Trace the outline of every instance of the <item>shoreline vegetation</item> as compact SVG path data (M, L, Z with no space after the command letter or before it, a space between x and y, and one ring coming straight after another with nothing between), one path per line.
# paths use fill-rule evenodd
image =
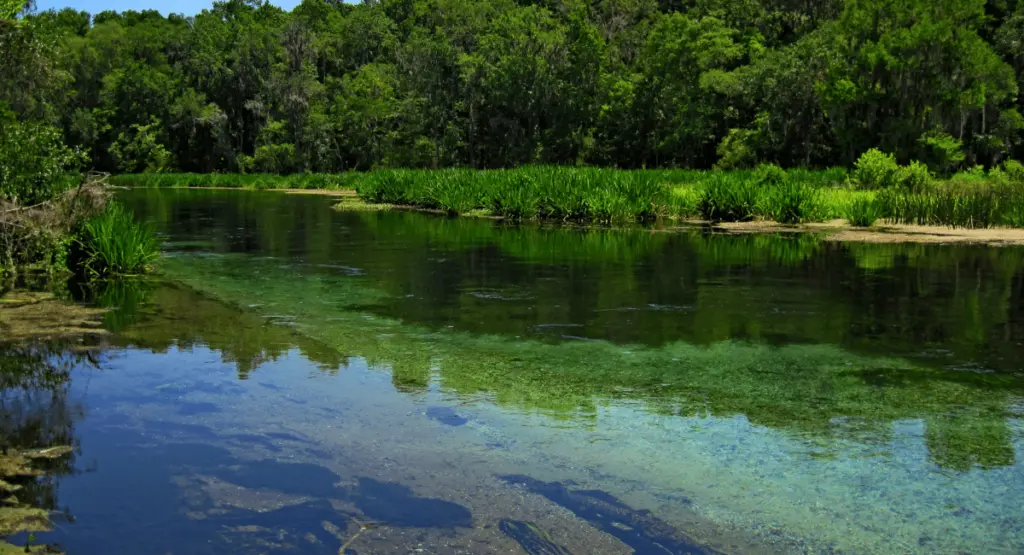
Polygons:
M869 232L888 231L891 236L880 240L934 241L941 240L1024 243L1024 166L1011 160L987 171L980 168L939 179L918 163L900 167L893 158L872 150L859 159L853 170L785 170L773 165L762 165L752 170L624 170L583 167L529 166L505 170L384 170L338 174L130 174L113 176L110 181L116 186L170 188L233 188L330 193L342 198L335 208L361 210L416 209L454 216L490 217L510 221L538 221L604 225L665 222L712 224L718 229L735 232L763 232L801 230L830 232L843 229L840 240L870 240Z

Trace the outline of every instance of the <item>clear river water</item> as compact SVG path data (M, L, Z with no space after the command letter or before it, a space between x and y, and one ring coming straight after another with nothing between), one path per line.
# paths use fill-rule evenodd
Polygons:
M3 427L74 444L74 457L40 492L40 501L55 510L56 527L33 540L57 543L70 554L357 553L701 554L710 553L1022 553L1024 543L1024 248L835 243L810 235L724 235L698 229L587 229L525 225L406 212L338 212L329 197L246 191L132 190L119 195L140 219L152 222L164 243L160 281L110 285L82 293L86 301L110 308L102 324L110 333L88 345L0 345L0 362L54 366L70 380L2 392Z

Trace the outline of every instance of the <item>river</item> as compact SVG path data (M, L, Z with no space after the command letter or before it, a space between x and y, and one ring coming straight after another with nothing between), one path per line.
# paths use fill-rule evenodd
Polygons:
M678 553L1017 553L1024 551L1024 403L1024 249L937 245L832 243L811 235L723 235L700 230L592 229L506 224L401 211L337 212L329 197L246 191L131 190L119 194L138 217L153 223L165 245L161 280L91 292L89 301L110 307L95 357L69 357L70 377L56 418L77 447L72 466L52 486L50 505L63 513L53 531L34 537L77 553Z

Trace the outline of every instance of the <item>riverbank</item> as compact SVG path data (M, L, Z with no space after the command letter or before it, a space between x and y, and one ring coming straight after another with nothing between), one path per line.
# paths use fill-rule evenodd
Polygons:
M869 228L851 226L846 220L836 220L830 222L798 225L794 226L762 221L712 224L705 222L691 222L690 225L706 225L719 232L738 234L759 233L788 233L799 232L820 234L824 240L843 242L874 243L964 244L984 244L992 246L1013 246L1024 245L1024 229L1014 228L994 228L970 229L880 222Z
M312 191L346 197L341 207L352 209L407 207L453 215L487 216L517 221L534 220L606 225L700 220L721 223L766 221L789 225L828 223L842 218L862 229L881 222L888 225L942 226L959 229L1024 228L1024 177L1015 170L974 170L938 180L920 166L884 168L898 173L899 178L883 179L860 165L852 173L840 168L817 171L761 166L753 170L721 171L667 170L625 170L582 167L530 166L506 170L383 170L363 173L274 175L264 174L145 174L116 176L111 182L122 186L172 188L235 188L283 191L293 193Z

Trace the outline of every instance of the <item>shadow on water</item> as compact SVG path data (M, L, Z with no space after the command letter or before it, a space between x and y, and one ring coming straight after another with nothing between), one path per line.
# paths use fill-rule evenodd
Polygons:
M80 476L72 490L73 497L89 500L86 510L89 519L81 518L75 527L64 527L44 536L45 541L61 542L71 552L163 552L208 554L230 552L321 553L335 555L364 522L389 527L448 530L473 526L471 511L456 503L417 495L403 485L365 477L343 478L333 471L313 463L240 459L230 449L205 442L253 439L226 437L205 426L159 424L146 422L144 433L108 425L91 440L90 453L98 459L94 471ZM124 545L111 544L110 530L125 530ZM132 492L128 495L109 495L111 491Z
M499 478L510 484L520 486L567 509L596 528L615 537L631 548L639 555L713 555L720 552L701 546L695 541L681 534L676 528L652 515L649 511L633 509L615 497L603 491L569 489L569 484L554 482L546 482L522 475L506 475ZM531 527L524 528L522 524L503 523L502 531L517 541L527 552L540 554L561 553L541 536Z
M567 549L553 542L546 532L532 523L507 519L499 521L499 530L504 534L515 541L528 555L572 555Z

